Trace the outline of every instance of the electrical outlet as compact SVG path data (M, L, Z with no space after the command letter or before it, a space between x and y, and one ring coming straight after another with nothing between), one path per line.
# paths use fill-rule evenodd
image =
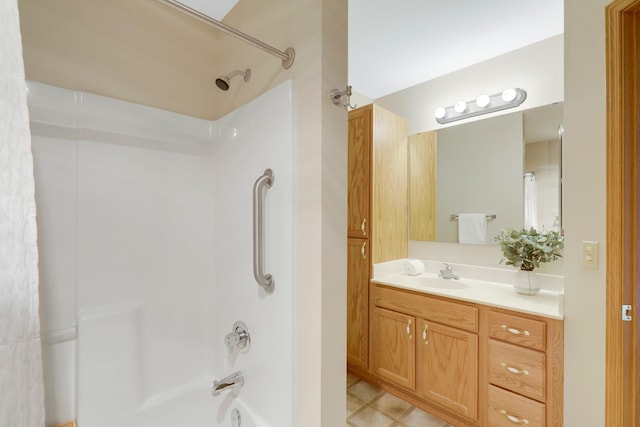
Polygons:
M583 269L590 270L598 270L598 258L599 246L598 242L586 241L582 241L582 265Z

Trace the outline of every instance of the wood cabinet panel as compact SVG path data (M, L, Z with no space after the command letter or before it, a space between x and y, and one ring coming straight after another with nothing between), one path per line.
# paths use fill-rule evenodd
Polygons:
M374 374L393 383L410 390L415 390L415 318L399 313L381 308L375 307L372 314L371 355L372 370Z
M421 319L418 319L418 349L417 388L419 395L444 407L455 413L473 420L477 420L478 382L478 339L477 335Z
M546 322L491 310L489 313L489 336L504 341L523 346L543 351L546 350Z
M473 332L478 332L478 308L474 306L451 302L446 300L431 297L424 294L414 293L396 288L388 287L380 285L376 287L373 304L393 310L409 314L442 324L444 324Z
M545 405L540 403L494 386L489 386L488 425L492 427L512 427L518 425L525 425L529 427L543 427L546 425L545 420Z
M347 364L364 370L368 369L368 344L369 280L368 239L348 238L347 243Z
M407 174L408 160L408 148L407 143L408 127L407 120L374 104L373 113L373 142L372 149L373 155L372 168L372 237L372 263L379 263L407 257L408 245L408 178Z
M409 150L409 196L410 240L436 241L436 201L437 179L437 131L432 131L409 136L408 140Z
M372 105L349 112L348 124L348 229L347 233L348 237L368 238L371 223L370 218L370 167L371 163L370 156L371 151L372 113Z
M520 394L542 401L546 400L546 357L543 353L490 339L489 348L489 382Z

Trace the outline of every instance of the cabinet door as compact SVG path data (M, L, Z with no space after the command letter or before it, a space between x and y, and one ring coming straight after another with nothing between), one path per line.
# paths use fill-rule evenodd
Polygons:
M370 209L370 166L371 128L371 105L349 112L348 124L348 237L368 238L370 227L369 213Z
M347 361L351 366L366 370L368 366L368 303L369 269L368 240L351 238L348 241L347 264Z
M371 356L372 372L382 378L413 391L415 390L415 318L410 316L381 308L375 307L372 315Z
M417 390L419 395L469 419L477 420L478 382L478 336L468 332L418 319L418 367Z

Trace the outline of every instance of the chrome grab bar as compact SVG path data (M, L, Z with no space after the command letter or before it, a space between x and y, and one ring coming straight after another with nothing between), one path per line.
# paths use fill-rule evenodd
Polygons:
M271 274L264 274L264 202L263 189L272 187L274 180L272 169L266 169L263 175L258 178L255 183L253 189L253 266L254 276L258 284L264 288L268 292L272 292L275 284L274 279Z

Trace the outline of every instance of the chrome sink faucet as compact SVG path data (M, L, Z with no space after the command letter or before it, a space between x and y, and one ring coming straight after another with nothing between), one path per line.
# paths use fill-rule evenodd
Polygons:
M444 267L444 269L440 270L439 276L445 279L452 279L458 280L460 277L453 272L453 267L445 262Z

